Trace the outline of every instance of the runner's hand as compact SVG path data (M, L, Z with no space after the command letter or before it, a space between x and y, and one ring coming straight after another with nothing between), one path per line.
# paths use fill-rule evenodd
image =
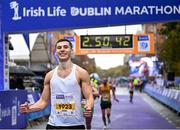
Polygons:
M84 114L83 112L84 117L91 117L92 115L92 108L90 103L88 102L87 102L84 107Z
M23 113L28 113L29 111L29 106L28 102L24 102L26 103L20 105L20 112Z

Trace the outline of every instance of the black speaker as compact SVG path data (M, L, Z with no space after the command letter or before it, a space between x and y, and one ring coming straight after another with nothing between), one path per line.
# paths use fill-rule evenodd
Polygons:
M169 81L174 81L175 79L175 73L173 72L168 72L167 79Z

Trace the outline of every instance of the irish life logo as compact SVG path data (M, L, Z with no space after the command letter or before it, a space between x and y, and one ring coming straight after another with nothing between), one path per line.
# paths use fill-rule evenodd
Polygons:
M19 20L22 18L19 16L19 3L15 2L17 1L13 1L10 3L10 7L13 11L14 9L14 14L12 18L12 20L16 20L14 21Z
M138 36L138 51L141 52L149 52L150 50L150 40L149 36Z

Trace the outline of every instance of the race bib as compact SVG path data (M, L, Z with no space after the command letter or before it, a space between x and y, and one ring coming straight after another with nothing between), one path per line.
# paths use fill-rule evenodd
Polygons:
M64 93L66 94L62 93L64 94L57 94L56 97L56 101L55 106L56 114L59 115L66 116L70 116L75 115L75 101L73 96L72 93Z
M104 93L103 95L102 93L102 101L109 101L110 99L110 95L108 93Z

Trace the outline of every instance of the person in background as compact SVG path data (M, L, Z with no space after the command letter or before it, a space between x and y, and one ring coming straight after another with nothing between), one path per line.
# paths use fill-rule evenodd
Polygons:
M142 93L143 90L145 85L145 80L143 78L145 77L141 77L138 84L139 88L139 92Z
M25 89L24 83L23 76L18 76L17 79L17 88L20 89Z
M133 79L131 78L129 78L129 83L128 84L130 97L129 102L132 103L133 103L133 99L134 91Z
M139 84L140 79L137 77L135 77L133 81L133 85L136 90L140 88L137 87L140 87L138 86Z
M99 90L98 92L99 85L98 81L99 83L99 81L93 77L90 77L91 87L92 85L93 96L95 100L98 96L99 98Z
M10 89L16 89L17 87L17 78L15 74L11 76L10 77Z
M101 96L101 103L100 103L102 114L102 118L104 125L105 129L107 126L106 120L107 121L108 119L108 123L112 122L111 121L110 119L111 111L111 104L112 106L111 101L111 95L110 91L112 90L113 95L113 99L118 102L120 101L116 98L114 89L112 89L112 87L108 82L107 78L103 78L103 80L102 84L101 84L99 89L99 93ZM107 120L106 118L106 113L107 114Z
M110 80L108 81L112 88L114 93L116 92L116 88L118 84L117 85L117 81L116 78L110 78L112 79L108 79ZM116 99L115 98L115 100L116 100Z
M44 84L44 88L41 96L39 100L34 104L30 106L26 103L20 105L20 109L21 113L27 113L32 112L39 111L43 109L47 106L50 101L51 103L51 112L49 118L49 120L47 124L46 129L85 129L84 119L91 116L92 114L92 110L94 103L91 84L90 83L90 77L87 71L79 66L73 63L71 59L71 58L73 54L72 44L69 40L63 39L61 39L57 41L55 45L56 53L60 61L56 68L48 72L45 77ZM81 103L82 97L83 95L86 99L86 103L84 105L84 111L82 111Z

